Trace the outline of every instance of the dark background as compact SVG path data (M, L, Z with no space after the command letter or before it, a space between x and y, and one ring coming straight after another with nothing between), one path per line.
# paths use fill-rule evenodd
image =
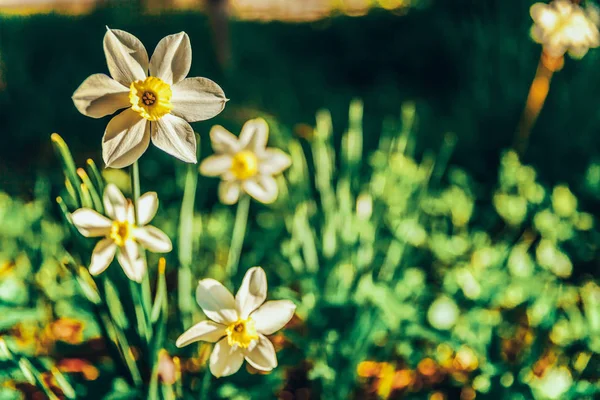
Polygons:
M208 147L207 132L217 122L235 132L244 120L266 112L290 128L300 123L314 124L314 113L323 107L331 110L337 135L346 128L349 101L357 97L364 100L367 149L375 146L385 117L397 117L403 101L416 101L418 120L417 150L438 150L447 131L455 134L458 140L451 162L464 167L480 182L495 182L499 154L513 143L514 134L542 49L529 38L531 1L493 1L439 0L399 15L377 9L362 17L334 16L317 22L301 23L229 21L231 56L228 66L219 65L215 57L214 34L206 14L191 12L173 12L147 16L131 5L128 9L103 8L85 16L37 15L25 17L0 17L0 190L28 197L35 177L41 174L57 181L60 177L59 164L53 153L49 136L53 131L62 134L80 164L89 156L100 163L101 138L109 117L97 120L78 114L69 96L88 75L107 71L101 44L106 25L131 32L142 40L150 53L162 36L184 30L190 35L193 51L191 76L206 76L218 82L231 100L220 117L193 125ZM598 51L591 50L582 61L567 58L564 69L554 76L546 104L533 131L524 162L533 163L548 184L580 182L587 166L598 152L600 117L598 111ZM147 157L170 162L152 147Z

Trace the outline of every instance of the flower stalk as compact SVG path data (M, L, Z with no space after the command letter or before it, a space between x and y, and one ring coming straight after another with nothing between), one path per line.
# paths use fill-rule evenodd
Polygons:
M518 127L514 146L519 155L523 155L527 147L532 128L535 124L544 105L549 91L550 85L554 72L559 71L564 66L564 56L554 57L543 51L542 52L535 76L532 82L526 102Z
M192 292L192 276L191 267L193 248L193 238L199 233L194 231L194 207L196 194L198 175L198 168L194 165L188 165L186 173L182 203L180 211L180 216L178 250L178 255L180 266L178 269L178 306L180 314L180 318L183 326L189 326L192 322L192 312L193 302L190 295ZM197 136L197 155L200 151L200 140Z
M137 300L135 305L136 317L138 320L138 326L140 331L140 335L148 344L152 336L152 327L150 323L151 301L151 290L147 271L142 278L141 287L132 281L130 281L130 287L132 291L133 298ZM138 205L141 191L140 184L139 165L137 160L132 165L130 171L131 184L133 201L136 206ZM145 262L146 257L145 250L140 246L140 256ZM135 214L135 223L138 223L137 211Z
M234 277L237 272L239 262L242 248L245 236L249 211L250 201L250 196L246 194L242 194L240 197L237 208L233 231L231 243L229 251L226 269L227 275L230 279Z

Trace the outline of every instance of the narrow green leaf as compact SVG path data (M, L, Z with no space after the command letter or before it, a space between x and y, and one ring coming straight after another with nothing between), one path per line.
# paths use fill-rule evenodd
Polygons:
M75 189L70 180L65 179L64 186L65 184L64 198L66 202L70 208L75 209L80 208L81 202L79 197Z
M104 290L106 303L113 321L115 322L118 327L124 330L129 329L129 323L122 306L120 298L117 290L112 282L108 277L104 277Z
M158 399L158 372L160 353L163 349L166 336L166 329L168 313L168 298L165 273L166 267L166 262L164 258L160 258L158 266L158 273L157 292L152 311L152 318L154 334L150 346L152 370L148 396L150 400Z
M355 176L362 159L363 139L362 125L363 115L363 105L361 101L356 99L351 102L349 112L349 129L342 138L342 145L341 149L343 170L343 174L350 176Z
M30 383L38 387L43 390L49 400L58 400L58 398L48 386L45 381L42 375L33 365L28 359L23 357L18 362L19 367L26 378Z
M54 133L50 136L55 149L57 152L61 161L65 175L67 179L70 183L75 192L79 195L79 197L75 196L75 200L80 199L82 195L80 187L81 181L80 181L76 172L76 167L70 151L68 147L60 135Z
M165 259L161 257L159 261L158 267L158 271L157 288L154 303L152 308L151 317L152 324L156 324L158 321L160 316L160 312L163 307L167 297L167 291L165 273L166 267L166 263Z
M91 276L89 272L85 267L79 266L77 264L69 253L65 253L65 258L62 263L75 277L84 296L91 302L96 305L101 304L102 300L97 286L94 280Z
M93 203L91 195L88 187L83 182L80 186L81 199L81 203L82 207L89 208L94 208Z
M66 378L54 365L51 369L52 374L54 377L57 384L62 391L65 396L70 399L75 399L76 395L75 391L71 384L67 380Z
M99 191L94 184L90 179L90 178L84 169L78 167L77 172L78 176L80 177L88 191L91 198L92 205L95 210L102 214L104 213L104 209L102 201L100 195Z
M92 159L87 159L86 163L87 165L88 174L100 194L104 194L105 185L104 180L98 168L95 163Z
M144 310L141 290L141 285L133 281L129 281L129 285L132 295L134 303L134 308L136 319L136 325L139 336L142 339L147 343L149 343L152 335L151 330L150 332L151 327L147 325L148 321Z
M33 366L31 364L27 359L23 358L22 358L18 360L18 365L25 378L30 384L35 385L36 383L36 379L32 370Z
M0 360L13 360L13 355L5 341L1 336L0 338Z

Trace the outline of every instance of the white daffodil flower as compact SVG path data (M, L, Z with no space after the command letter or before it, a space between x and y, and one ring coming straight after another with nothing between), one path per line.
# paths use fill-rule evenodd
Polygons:
M211 373L217 377L227 376L239 371L244 359L255 368L262 371L270 371L278 365L273 345L265 335L269 335L283 328L293 316L296 306L289 300L265 301L267 293L267 282L264 270L258 266L248 270L235 297L218 281L211 279L204 279L200 281L196 292L197 302L210 320L203 321L193 326L179 337L176 343L177 347L182 347L197 341L217 342L210 357L209 365Z
M237 202L242 190L257 200L263 203L272 203L277 198L278 192L277 184L273 176L279 174L291 165L291 158L278 148L265 148L268 140L268 124L261 118L248 121L243 126L239 139L221 126L214 126L210 133L212 145L216 154L206 158L200 165L200 172L207 176L220 176L222 180L219 187L219 198L223 204L233 204Z
M104 207L108 218L91 209L83 208L77 210L71 214L73 224L84 237L104 237L94 248L89 270L92 275L97 275L103 272L110 264L116 255L118 261L128 278L137 282L141 282L146 270L145 260L140 256L139 244L152 252L163 253L172 251L172 243L166 234L157 228L147 225L155 215L158 208L158 199L155 192L148 192L140 197L135 207L130 200L126 199L119 189L113 184L108 184L105 190L103 198ZM137 222L135 213L137 211Z
M596 25L588 14L578 5L568 0L556 0L548 4L538 3L531 6L530 13L534 23L530 34L535 42L542 44L546 53L554 57L562 57L567 51L573 58L582 58L590 48L594 48L600 46L600 34Z
M107 126L103 139L103 158L107 167L122 168L134 163L146 150L150 142L167 153L186 162L197 163L195 133L189 123L209 119L220 113L223 109L227 100L221 87L208 78L186 78L191 66L191 47L188 35L184 32L165 37L158 44L150 60L142 43L134 36L122 30L108 29L104 37L104 49L111 78L104 74L94 74L87 78L73 94L73 100L77 109L84 115L97 118L112 114L121 109L127 108L112 119Z

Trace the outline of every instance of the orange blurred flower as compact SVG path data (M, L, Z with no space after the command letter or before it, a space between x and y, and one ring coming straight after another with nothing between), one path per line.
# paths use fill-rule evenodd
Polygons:
M164 383L169 385L173 385L179 378L180 374L180 370L179 359L176 357L172 358L166 350L162 349L159 353L158 368L158 373L160 380Z
M83 332L84 326L82 322L71 318L60 318L49 325L46 333L48 336L56 341L60 341L74 345L79 344L83 341Z
M82 375L86 380L91 381L96 380L99 376L99 370L92 364L88 360L76 358L67 358L61 360L57 362L57 367L61 372L66 373L78 373Z

